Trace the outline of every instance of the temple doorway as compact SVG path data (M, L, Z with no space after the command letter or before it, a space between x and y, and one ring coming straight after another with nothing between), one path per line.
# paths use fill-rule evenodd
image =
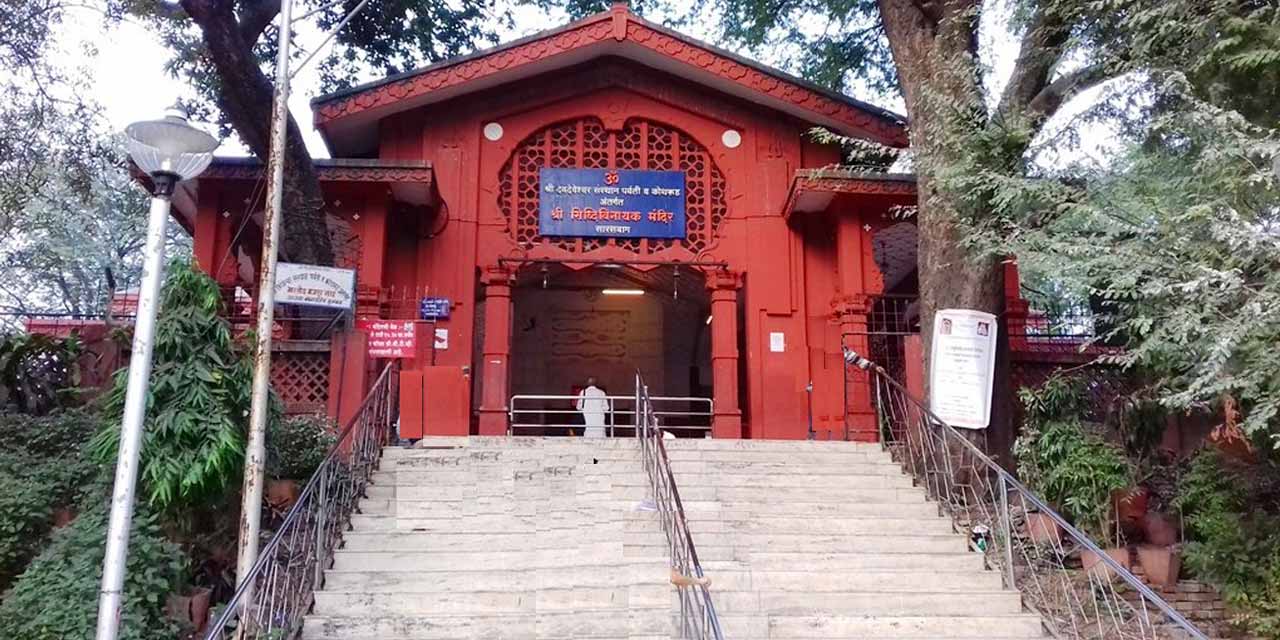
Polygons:
M575 270L555 262L526 264L518 273L513 295L511 378L513 432L521 435L582 433L574 427L582 422L571 401L591 380L613 399L609 422L618 435L629 434L631 401L637 369L642 374L662 424L682 435L702 435L710 425L712 382L710 350L710 299L702 273L686 266L664 265L642 269L621 265L597 265Z

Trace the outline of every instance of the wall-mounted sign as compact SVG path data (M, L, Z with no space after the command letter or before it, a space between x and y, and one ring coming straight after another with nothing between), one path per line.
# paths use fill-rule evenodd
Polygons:
M439 350L447 350L449 343L449 331L445 328L436 328L434 331L434 349Z
M956 427L981 430L988 426L990 419L997 325L995 315L971 310L946 309L937 311L935 315L930 363L930 403L932 411L946 422Z
M279 304L292 304L339 309L352 309L354 298L355 276L354 270L290 263L278 262L275 276L275 302Z
M770 352L779 353L785 352L785 334L782 332L770 332L769 336L770 346Z
M357 328L367 334L367 355L372 358L388 358L411 359L415 357L416 345L415 321L410 320L357 320Z
M448 298L430 297L425 297L420 302L420 318L426 320L446 319L450 317L451 302Z
M680 171L660 171L593 169L565 169L543 168L540 172L539 217L539 234L545 236L639 238L684 238L686 234L685 201L685 173Z

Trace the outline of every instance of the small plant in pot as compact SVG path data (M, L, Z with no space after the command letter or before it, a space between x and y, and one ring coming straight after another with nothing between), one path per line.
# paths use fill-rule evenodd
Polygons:
M307 481L321 464L336 441L337 425L323 415L296 415L272 422L267 435L267 460L268 484L266 488L267 499L276 509L287 509L295 503L299 496L301 484Z
M1113 518L1113 494L1134 486L1134 472L1122 449L1091 432L1079 417L1084 414L1083 390L1079 382L1056 376L1049 379L1038 389L1022 389L1019 394L1027 413L1027 422L1015 446L1019 474L1025 483L1058 508L1062 515L1102 545L1109 547L1106 552L1123 565L1128 566L1128 549L1119 547L1120 539ZM1087 570L1102 561L1087 551L1081 559ZM1045 522L1047 515L1034 519L1028 518L1028 526Z

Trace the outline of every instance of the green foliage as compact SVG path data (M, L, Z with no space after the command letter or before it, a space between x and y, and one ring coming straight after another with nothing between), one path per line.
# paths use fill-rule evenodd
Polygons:
M1190 469L1181 482L1177 504L1183 512L1188 540L1185 550L1185 563L1195 575L1218 586L1232 605L1238 609L1238 621L1252 633L1265 637L1280 636L1280 514L1276 513L1277 469L1265 462L1258 468L1250 468L1228 460L1214 449L1205 448L1193 460Z
M1112 492L1133 486L1133 470L1121 448L1088 431L1079 418L1084 403L1079 381L1055 375L1036 390L1024 388L1018 391L1028 418L1014 447L1020 478L1093 538L1115 543L1115 533L1112 529Z
M78 360L82 347L77 337L59 338L38 334L16 333L0 338L0 406L11 405L19 411L31 414L43 414L55 408L73 403L80 380Z
M54 509L71 506L83 484L91 479L98 469L81 455L84 444L100 423L94 415L80 411L70 411L41 417L34 417L21 414L0 414L0 487L5 488L0 493L0 590L6 588L43 546L45 536L51 527Z
M92 637L96 621L96 604L99 593L107 527L107 495L104 485L88 504L93 505L70 525L57 531L46 547L4 596L0 606L0 637L28 640L66 640ZM185 561L179 547L165 540L156 516L141 504L133 521L130 544L120 638L130 640L169 640L178 636L177 626L165 617L165 600L182 579Z
M311 477L327 455L331 447L335 444L338 427L334 422L323 416L302 415L275 421L267 433L267 472L273 478L305 481Z
M140 476L148 502L163 510L194 506L218 499L239 476L245 448L243 429L249 412L252 371L246 354L237 351L228 322L218 315L222 302L217 283L185 261L172 264L165 284L157 324L144 439L141 453ZM127 368L118 371L106 404L107 425L94 437L91 447L96 458L105 464L114 461L118 447L120 418L123 412L127 383Z

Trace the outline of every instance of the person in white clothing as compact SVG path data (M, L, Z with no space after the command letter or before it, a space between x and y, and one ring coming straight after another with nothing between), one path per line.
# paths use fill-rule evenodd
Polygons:
M605 392L596 386L596 381L593 377L587 379L587 386L579 393L576 408L583 416L585 427L584 437L605 437L605 415L610 412L610 403Z

